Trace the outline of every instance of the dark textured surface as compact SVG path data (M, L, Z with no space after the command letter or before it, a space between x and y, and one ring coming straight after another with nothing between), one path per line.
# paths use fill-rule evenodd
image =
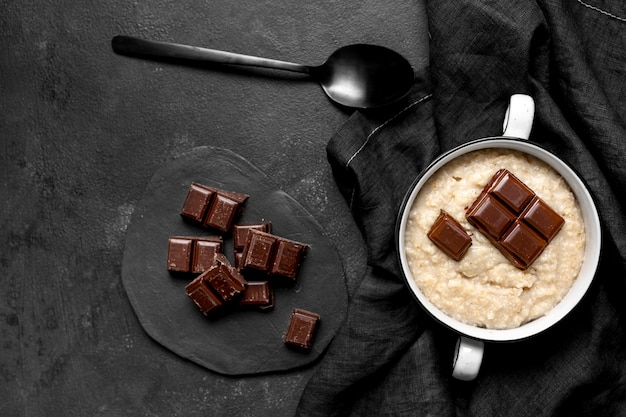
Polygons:
M127 34L306 63L318 64L334 49L348 43L373 42L401 51L416 66L423 64L424 51L418 49L418 3L406 0L350 2L323 1L169 2L161 0L138 2L0 1L0 246L0 414L10 416L46 415L53 416L291 415L314 365L292 372L253 377L223 377L176 356L146 335L135 316L121 283L121 266L126 230L136 205L153 174L173 155L204 144L235 150L268 175L274 183L306 207L336 241L345 265L349 289L353 289L362 272L363 254L355 227L333 180L326 158L325 144L351 113L330 103L316 84L292 76L276 77L272 72L191 68L113 55L109 42L115 34Z

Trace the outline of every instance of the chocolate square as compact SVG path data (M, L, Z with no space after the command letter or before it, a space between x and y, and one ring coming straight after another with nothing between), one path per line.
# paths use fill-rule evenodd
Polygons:
M522 266L532 264L547 246L547 242L543 240L540 236L524 223L518 220L502 238L499 243L507 252L517 260L521 261Z
M515 214L519 214L527 205L534 196L534 192L527 186L511 173L507 170L502 169L495 174L493 184L490 192L512 210Z
M243 252L242 261L242 268L248 268L267 272L270 268L274 253L277 237L268 233L263 232L256 230L250 230L248 234L248 239Z
M445 211L441 210L439 215L427 235L436 246L454 260L460 261L472 244L471 238L464 229L460 223Z
M270 271L271 274L275 275L279 275L286 278L295 279L298 270L306 251L307 246L298 242L293 241L282 238L279 238Z
M193 247L193 238L177 237L170 237L168 243L167 270L174 272L190 272L191 262Z
M185 287L186 293L194 302L204 315L208 315L217 310L223 305L222 301L204 282L200 275Z
M224 232L228 232L236 215L238 214L240 203L222 194L218 193L214 197L203 225L207 227L213 228Z
M202 273L209 269L214 264L215 254L222 252L222 240L218 238L196 238L194 242L193 256L191 272L196 273Z
M480 199L475 202L466 213L466 219L484 233L487 233L493 239L498 240L514 222L517 216L508 209L495 198L489 194Z
M319 315L305 310L296 308L292 312L289 325L287 331L284 336L284 343L290 346L306 350L310 349L312 346L320 319Z
M200 276L206 284L218 294L224 302L229 302L239 295L244 291L245 287L239 280L233 277L227 267L221 264L218 264L205 272Z
M197 222L202 222L209 206L211 200L214 194L214 191L200 184L192 183L189 188L183 207L181 211L181 215Z
M243 250L244 247L247 241L248 231L253 229L269 233L271 232L271 223L267 222L262 222L260 223L236 224L232 226L233 232L233 243L235 250Z
M261 310L267 310L274 307L274 292L272 287L268 281L249 281L239 302L240 307L249 307Z
M548 242L552 240L560 230L563 225L565 220L541 199L535 198L528 206L520 218L532 227Z

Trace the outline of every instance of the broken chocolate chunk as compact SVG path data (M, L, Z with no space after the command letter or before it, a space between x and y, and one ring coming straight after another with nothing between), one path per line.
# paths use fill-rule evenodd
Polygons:
M284 336L284 344L301 349L308 350L312 347L313 343L320 319L320 315L301 309L297 308L292 311L289 325L287 331Z
M472 244L471 238L464 229L460 223L444 210L441 210L439 215L427 235L432 242L447 255L456 261L460 261Z
M499 169L468 209L466 215L467 220L489 239L513 265L523 270L527 269L540 255L564 224L565 220L546 203L542 200L526 185L506 169Z

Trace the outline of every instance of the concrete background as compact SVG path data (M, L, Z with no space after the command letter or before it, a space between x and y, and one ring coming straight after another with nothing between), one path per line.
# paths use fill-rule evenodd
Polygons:
M403 53L416 67L425 65L427 53L419 46L425 32L420 1L404 0L346 2L333 0L301 1L287 0L227 2L193 0L93 1L0 0L0 416L247 416L292 416L301 392L315 366L281 374L236 378L219 375L182 359L155 343L140 327L119 278L126 230L141 194L155 171L174 155L200 145L222 146L242 155L313 214L335 240L344 261L349 289L354 290L364 266L364 252L347 208L336 187L326 158L325 143L353 112L333 105L316 83L272 73L193 68L114 55L109 44L115 34L126 34L310 64L319 64L335 49L346 44L361 42L382 44Z

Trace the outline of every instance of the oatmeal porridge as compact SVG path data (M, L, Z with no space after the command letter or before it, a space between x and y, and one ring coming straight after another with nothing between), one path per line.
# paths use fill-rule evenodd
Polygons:
M494 329L514 328L545 314L557 304L569 290L577 276L583 260L585 245L584 225L580 209L572 192L562 177L545 163L531 156L517 151L489 149L471 152L453 160L438 170L422 187L411 207L406 227L405 238L406 257L415 282L423 293L435 306L448 315L467 324ZM515 267L486 237L467 221L465 213L495 173L503 167L511 172L532 190L565 220L561 229L534 262L525 270ZM472 244L459 261L454 260L435 245L426 235L443 210L455 219L471 237Z

